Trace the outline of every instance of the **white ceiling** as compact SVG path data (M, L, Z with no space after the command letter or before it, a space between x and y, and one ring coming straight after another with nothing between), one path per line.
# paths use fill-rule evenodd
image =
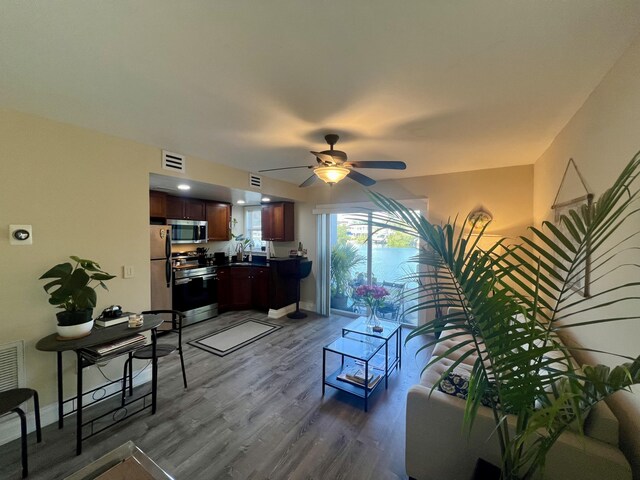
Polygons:
M376 179L412 176L534 163L640 31L640 2L633 0L498 1L356 0L192 0L98 1L76 0L37 2L3 0L0 6L0 106L48 117L248 170L312 163L308 150L324 148L323 134L336 131L342 138L337 148L346 151L352 160L401 159L409 165L405 172L367 170ZM293 182L302 182L310 172L302 169L269 175Z

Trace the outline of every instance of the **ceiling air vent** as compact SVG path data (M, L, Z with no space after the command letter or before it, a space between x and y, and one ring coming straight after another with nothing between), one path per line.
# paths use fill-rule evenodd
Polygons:
M251 173L249 175L249 186L253 188L261 189L262 185L262 177L258 175Z
M16 388L20 388L24 386L24 348L23 341L18 341L0 346L0 391Z
M186 173L185 156L162 150L162 168L168 170L176 172Z

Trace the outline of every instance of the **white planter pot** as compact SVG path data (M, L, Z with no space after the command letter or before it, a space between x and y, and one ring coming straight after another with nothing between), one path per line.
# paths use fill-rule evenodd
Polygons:
M90 334L94 324L94 320L93 319L88 322L83 323L74 325L66 326L57 325L57 330L59 337L69 339L80 338L86 336Z

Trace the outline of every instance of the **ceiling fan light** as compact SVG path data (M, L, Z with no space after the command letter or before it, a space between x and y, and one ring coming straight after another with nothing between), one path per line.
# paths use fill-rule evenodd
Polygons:
M316 167L314 170L315 175L325 182L329 184L333 184L337 183L343 179L349 174L350 170L348 168L336 165L332 166L328 166Z

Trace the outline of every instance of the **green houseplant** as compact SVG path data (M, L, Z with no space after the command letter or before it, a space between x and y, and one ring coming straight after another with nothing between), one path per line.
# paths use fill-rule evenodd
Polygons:
M364 257L358 254L358 248L354 245L349 244L345 242L337 242L332 249L330 262L331 270L330 275L331 297L331 306L343 310L347 309L347 303L348 297L347 293L351 279L351 270L364 261Z
M463 423L471 430L481 403L488 400L496 425L495 429L502 455L501 478L510 480L538 478L543 475L546 455L563 432L572 427L581 431L581 423L593 405L610 395L640 382L640 359L616 355L627 361L611 369L604 365L574 367L571 349L559 338L564 330L600 323L639 318L632 306L627 306L628 315L620 315L620 306L635 300L640 282L631 281L617 282L614 274L621 268L638 268L637 262L619 261L618 255L635 251L626 247L627 242L636 238L638 232L615 233L638 213L636 201L639 194L636 182L640 169L640 152L629 163L612 186L593 203L571 211L559 219L568 234L550 222L543 222L543 229L531 227L532 239L522 236L518 245L507 245L503 238L485 252L477 247L487 225L477 232L467 218L460 227L455 220L440 227L384 195L371 193L372 199L385 214L377 217L376 223L420 238L426 246L414 259L421 267L411 279L420 285L414 293L418 302L406 312L430 309L441 311L439 318L415 329L406 340L429 334L424 349L445 340L456 340L458 345L430 359L425 369L446 357L457 358L441 376L442 380L468 357L476 358L469 380L469 389ZM583 297L570 287L585 274L584 265L587 258L592 259L591 273L596 293L590 297ZM517 419L509 425L508 415Z
M96 305L97 297L96 289L99 285L106 290L105 282L115 277L102 270L99 264L94 261L74 256L69 258L74 261L75 265L67 262L56 265L43 274L40 279L53 279L42 288L49 294L49 303L63 310L57 313L58 331L61 336L77 336L88 333L91 329L93 322L92 317L93 309ZM79 325L84 325L84 328L70 328Z

